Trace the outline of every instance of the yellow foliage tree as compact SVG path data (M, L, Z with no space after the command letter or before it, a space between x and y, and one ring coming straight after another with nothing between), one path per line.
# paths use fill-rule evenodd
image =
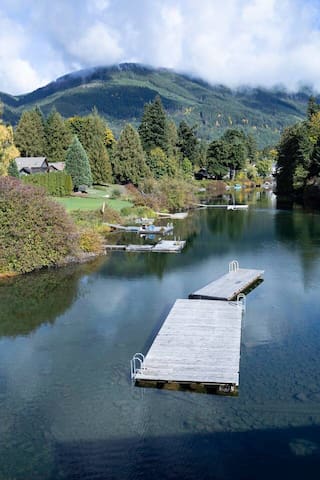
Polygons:
M0 176L6 176L8 173L8 169L10 162L20 155L19 151L14 144L13 134L13 130L11 126L5 126L4 124L0 124Z
M105 145L107 148L111 148L115 145L116 141L112 131L111 129L107 127L105 131L105 137L104 141Z
M310 129L309 130L309 137L313 144L315 144L320 135L320 111L311 115L309 122Z

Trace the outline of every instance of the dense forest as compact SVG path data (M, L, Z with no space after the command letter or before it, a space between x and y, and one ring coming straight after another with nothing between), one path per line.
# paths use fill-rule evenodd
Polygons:
M159 95L154 100L145 104L141 121L137 130L130 124L126 124L117 140L105 120L95 108L89 115L72 117L64 119L54 108L46 118L38 107L23 112L14 131L10 126L2 125L11 139L2 144L7 151L10 142L10 154L3 155L1 159L2 174L17 176L17 170L14 159L19 153L23 157L32 157L45 156L49 162L65 162L65 173L70 175L75 189L82 185L117 183L124 184L131 183L136 186L148 178L158 180L164 177L173 178L192 179L195 171L202 169L209 178L220 179L227 177L233 180L242 172L245 178L254 181L258 175L264 177L270 173L275 150L270 149L258 150L253 136L240 129L227 129L220 139L209 142L199 139L196 128L182 120L178 126L168 117ZM36 175L35 183L39 184L40 177Z

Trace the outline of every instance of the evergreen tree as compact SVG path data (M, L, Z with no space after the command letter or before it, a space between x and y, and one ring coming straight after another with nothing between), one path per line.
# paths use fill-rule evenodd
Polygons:
M207 166L207 170L209 174L215 176L216 179L221 180L228 173L229 169L229 151L228 146L226 142L222 140L215 140L209 144L207 151L207 158L206 162Z
M89 160L87 155L85 151L78 138L75 136L73 141L68 148L66 153L65 160L65 172L71 175L73 184L76 189L81 185L85 185L89 186L92 185L92 178Z
M197 160L197 138L195 134L194 127L189 127L185 121L181 121L179 125L178 132L178 146L183 157L187 157L194 165Z
M186 157L185 156L182 162L182 171L186 179L187 178L192 178L194 172L192 162Z
M92 113L85 117L74 117L68 120L68 125L72 132L77 135L80 141L87 153L91 168L93 183L98 184L104 184L112 181L112 170L107 148L105 144L106 136L106 123L99 115L95 108Z
M278 160L277 183L277 189L279 193L286 194L290 194L297 190L301 190L305 183L310 166L313 148L313 144L308 134L308 127L306 123L300 123L287 128L284 132L280 140L278 147Z
M320 137L319 137L314 147L311 158L311 162L309 175L310 177L319 176L320 174Z
M316 99L314 96L310 96L307 106L307 116L308 120L310 120L312 116L318 112L319 112L320 108L320 106L318 103L317 105Z
M221 139L228 145L228 164L230 172L230 178L234 178L236 172L244 168L245 162L248 156L248 140L245 134L242 130L232 129L228 129L224 134Z
M247 154L250 161L253 162L255 161L257 154L257 144L255 139L253 135L249 134L246 137L246 142L245 142L247 150Z
M46 146L46 155L49 162L57 162L64 161L65 156L68 148L72 140L72 136L67 125L61 115L54 109L53 109L49 115L46 122L45 126Z
M200 167L206 167L207 163L206 164L207 154L208 145L207 142L204 140L200 140L197 146L197 154L198 162Z
M145 105L142 120L138 130L143 148L147 152L148 152L157 147L161 148L165 153L169 153L169 135L166 114L162 104L160 96L156 96L155 100L151 103Z
M45 156L46 144L43 117L39 108L36 109L28 111L24 111L21 116L14 135L15 143L20 151L20 152L23 157L30 156Z
M9 165L8 170L8 176L19 178L19 173L16 161L14 160L12 160Z
M179 151L178 144L178 133L177 128L174 122L175 121L169 120L167 123L167 130L168 146L169 144L168 151L168 156L170 157L174 157L178 158Z
M131 182L136 185L138 184L141 179L149 175L149 170L146 163L144 154L139 136L133 127L129 124L127 124L121 134L113 155L113 168L114 174L118 181L128 183L126 182Z

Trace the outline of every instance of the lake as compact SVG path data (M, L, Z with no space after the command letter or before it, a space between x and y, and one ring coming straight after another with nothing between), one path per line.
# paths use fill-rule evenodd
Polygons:
M290 210L277 209L275 197L269 192L252 192L249 211L201 210L192 212L185 221L175 221L175 234L187 240L187 246L181 255L115 252L90 264L32 274L0 283L0 480L139 479L298 479L318 476L320 461L320 215L297 208ZM185 392L136 388L131 385L129 361L135 352L146 352L174 301L226 273L229 261L237 258L241 267L265 269L264 282L248 295L242 335L239 396L234 398ZM238 201L247 201L240 192Z

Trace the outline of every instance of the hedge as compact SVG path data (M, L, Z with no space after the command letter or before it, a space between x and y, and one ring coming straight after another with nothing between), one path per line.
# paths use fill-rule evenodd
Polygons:
M21 178L25 184L30 184L42 187L52 196L66 196L70 195L73 190L73 186L71 176L65 172L50 172L48 173L42 173L27 175L22 176Z

